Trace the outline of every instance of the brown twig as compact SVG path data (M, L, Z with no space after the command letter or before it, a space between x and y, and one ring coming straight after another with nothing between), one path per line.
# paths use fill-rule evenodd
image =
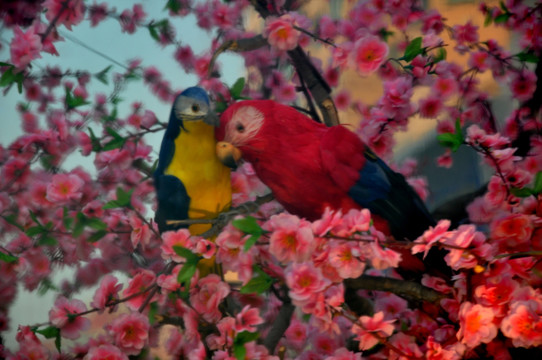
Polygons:
M363 275L356 279L349 279L343 280L346 286L356 290L362 289L367 290L383 291L390 292L402 297L410 300L425 301L433 303L437 303L448 296L417 283L413 282L390 278L364 275Z

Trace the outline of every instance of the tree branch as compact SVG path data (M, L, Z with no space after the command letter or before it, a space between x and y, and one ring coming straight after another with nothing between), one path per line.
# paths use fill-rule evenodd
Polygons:
M268 349L269 354L273 354L276 347L285 332L290 324L291 318L295 309L295 307L288 298L288 301L284 302L267 336L263 341L263 345Z
M448 296L417 283L396 279L373 276L363 275L356 279L348 279L344 280L345 286L357 290L363 289L366 290L385 291L390 292L402 297L410 300L425 301L433 303L437 303Z

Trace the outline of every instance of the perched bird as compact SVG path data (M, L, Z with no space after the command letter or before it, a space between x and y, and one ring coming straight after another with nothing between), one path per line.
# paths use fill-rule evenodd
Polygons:
M370 210L376 227L400 240L407 239L414 240L426 230L434 221L419 196L408 184L403 176L393 171L362 142L358 136L343 126L328 127L313 120L291 107L269 100L249 100L233 104L221 116L221 123L217 133L217 153L225 164L232 166L241 158L252 164L258 176L272 191L276 199L291 213L313 220L320 218L326 207L346 211L353 208L366 208Z
M207 93L199 87L189 87L176 97L171 112L168 125L161 144L157 169L154 173L154 182L157 193L158 206L155 215L155 220L158 225L160 232L177 229L184 226L167 222L176 220L197 219L215 219L220 212L229 209L231 201L230 169L222 164L216 154L215 128L218 123L218 119L210 107L210 103ZM188 227L191 234L198 235L209 229L211 225L207 224L193 224Z

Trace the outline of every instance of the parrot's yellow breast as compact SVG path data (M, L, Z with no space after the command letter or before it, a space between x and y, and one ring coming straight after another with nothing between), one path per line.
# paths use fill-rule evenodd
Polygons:
M191 200L188 215L190 219L213 219L222 211L229 209L231 202L231 192L230 169L222 164L216 155L216 142L214 134L214 127L201 121L185 121L180 133L175 140L175 150L172 160L165 173L179 178L184 185ZM210 228L210 224L196 224L189 227L191 234L200 234Z

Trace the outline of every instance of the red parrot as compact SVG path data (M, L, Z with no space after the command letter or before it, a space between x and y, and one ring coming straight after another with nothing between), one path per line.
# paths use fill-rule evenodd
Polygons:
M257 175L272 191L277 201L291 213L312 220L320 218L327 207L345 212L353 208L367 208L372 212L375 227L398 240L415 239L435 223L419 196L408 184L403 176L393 171L364 144L358 136L343 126L328 127L313 120L291 107L269 100L249 100L236 103L226 109L221 116L221 123L217 132L217 154L226 165L233 166L242 158L252 164Z

